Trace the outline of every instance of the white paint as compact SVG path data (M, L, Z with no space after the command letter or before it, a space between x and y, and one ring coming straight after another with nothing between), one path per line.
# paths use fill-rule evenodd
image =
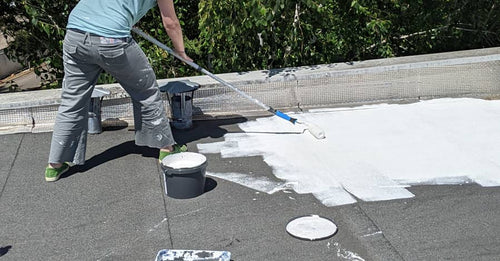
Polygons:
M220 153L222 148L225 146L226 142L213 142L215 143L202 144L198 144L198 149L200 152L209 154L212 153Z
M356 253L345 249L341 247L341 245L337 242L335 242L334 245L337 251L337 257L352 261L365 261L363 258Z
M197 165L196 161L186 160L181 160L179 161L173 162L167 166L170 167L174 169L188 168L192 168L197 166Z
M167 218L164 218L161 222L155 225L154 226L154 227L148 230L148 233L155 231L158 227L168 220Z
M218 173L206 172L206 175L209 176L215 177L233 182L255 190L266 193L271 194L275 193L275 192L291 188L291 183L278 182L274 181L268 178L263 176L259 176L255 177L250 175L239 173Z
M179 152L181 153L177 153L169 155L164 158L161 163L164 166L174 169L191 168L195 168L200 166L204 163L206 162L206 157L203 155L198 153L188 152Z
M368 237L373 236L378 234L382 234L382 231L377 231L377 232L369 234L367 234L360 237Z
M154 124L156 126L161 124L163 120L163 118L160 118L151 122L153 126Z
M367 201L387 200L414 197L406 188L411 185L420 184L459 184L475 182L483 186L500 186L500 101L490 101L475 99L440 99L402 105L389 105L385 104L346 108L315 110L308 113L290 114L302 121L314 123L326 131L327 139L318 140L308 133L300 134L281 134L285 132L302 132L303 126L291 124L277 117L261 118L238 125L246 133L226 134L224 142L198 145L200 153L220 153L223 158L254 156L261 155L266 163L271 166L276 177L289 183L297 193L311 193L327 206L347 204L356 202L356 198ZM259 190L259 185L254 183L253 188ZM241 184L242 180L234 179L233 181ZM246 175L258 179L257 175ZM219 177L224 174L212 174Z

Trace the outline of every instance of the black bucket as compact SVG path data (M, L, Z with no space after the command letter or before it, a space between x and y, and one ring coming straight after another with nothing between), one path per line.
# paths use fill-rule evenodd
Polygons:
M165 178L165 186L166 194L170 197L180 199L194 198L204 193L205 183L205 174L207 163L206 157L202 154L190 152L182 152L169 155L162 160L161 165Z

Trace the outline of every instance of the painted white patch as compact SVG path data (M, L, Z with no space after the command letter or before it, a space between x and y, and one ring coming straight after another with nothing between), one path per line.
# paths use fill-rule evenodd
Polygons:
M367 234L360 237L368 237L373 236L378 234L382 234L382 231L377 231L377 232L369 234Z
M291 187L291 183L277 182L273 181L266 177L262 176L255 177L251 175L239 173L218 173L206 172L206 175L222 179L236 183L255 190L266 193L271 194L281 190L288 189Z
M225 146L226 142L213 142L215 143L202 144L198 144L197 148L200 153L209 154L213 153L211 154L221 153L222 148Z
M385 104L346 108L315 110L311 112L292 115L301 121L315 123L325 130L327 139L317 140L307 132L303 134L282 134L282 132L302 132L303 126L291 124L277 117L269 117L243 123L238 126L247 133L226 134L224 142L198 145L201 153L220 153L223 158L240 157L261 155L266 163L271 166L276 177L287 182L293 182L292 188L298 193L311 193L328 206L347 204L356 202L356 198L368 201L385 200L414 197L406 188L411 185L420 184L459 184L475 182L483 186L500 186L500 101L490 101L475 99L438 99L411 104L397 105L389 105Z
M163 120L164 119L160 118L159 119L152 121L151 124L156 126L161 124Z
M169 164L169 168L170 167L174 169L189 168L193 168L191 167L196 166L196 162L191 161L187 160L182 160L184 161L179 161Z
M154 226L154 227L148 230L148 233L155 231L158 227L168 220L167 218L164 218L161 222L155 225Z
M366 261L356 253L349 251L341 247L341 245L337 242L335 242L334 245L337 251L337 256L346 260L357 261Z

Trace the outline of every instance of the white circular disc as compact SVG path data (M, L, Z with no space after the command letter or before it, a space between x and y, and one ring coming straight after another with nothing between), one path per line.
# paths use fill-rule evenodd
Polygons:
M286 229L289 234L297 238L301 239L312 240L319 240L328 238L334 235L337 231L337 226L329 219L315 215L309 215L296 218L292 220L287 224Z

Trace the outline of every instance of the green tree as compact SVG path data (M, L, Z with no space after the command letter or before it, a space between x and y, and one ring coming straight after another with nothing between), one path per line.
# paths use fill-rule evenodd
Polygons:
M350 61L487 47L500 46L500 0L350 0L346 1L334 0L248 0L244 1L228 0L209 0L189 1L175 0L177 12L183 26L187 53L198 63L216 73L265 69ZM37 72L45 76L52 75L56 78L46 78L45 87L59 87L62 74L62 42L68 15L78 0L0 0L0 31L15 39L6 51L8 55L24 64L38 68ZM163 50L140 38L136 37L149 59L159 78L193 75L197 73L169 55ZM141 20L139 27L169 46L169 40L162 26L159 12L156 7ZM114 81L109 75L103 74L99 82L104 83Z
M339 19L333 14L338 5L335 1L320 0L316 1L307 0L291 1L280 0L276 1L257 0L241 1L232 0L220 1L201 0L200 5L200 38L202 53L207 53L206 59L209 66L217 72L251 70L256 68L265 69L335 61L336 54L343 48L337 34L338 32L333 27Z
M6 52L10 59L17 61L27 67L29 66L35 68L36 73L43 77L43 87L48 88L60 87L62 83L63 70L62 57L62 44L66 30L65 28L69 14L78 1L74 0L68 1L56 0L52 1L42 0L0 0L0 29L3 33L14 41L10 42ZM159 78L178 76L193 74L185 65L170 58L166 52L140 38L136 38L149 58ZM197 4L190 1L183 3L176 1L179 16L184 22L186 34L196 37L198 24L196 19L197 13ZM141 21L140 26L163 41L167 42L168 38L162 26L158 8L154 8ZM100 77L98 83L110 83L115 81L109 74L103 73ZM186 43L194 49L194 44Z
M0 3L0 30L7 36L15 40L9 43L7 50L7 54L12 60L17 61L24 65L34 67L37 73L42 76L43 85L54 87L58 85L57 79L61 79L62 57L62 42L65 32L64 27L68 15L71 9L76 2L72 1L73 5L67 1L52 1L38 0L24 1L2 0Z

